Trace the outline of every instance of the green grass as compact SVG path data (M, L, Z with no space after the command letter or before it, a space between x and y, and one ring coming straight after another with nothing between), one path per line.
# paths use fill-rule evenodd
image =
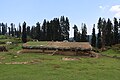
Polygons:
M110 49L101 53L112 57L113 56L115 56L120 57L120 51L114 50L115 49Z
M22 43L18 43L20 44L8 45L7 47L9 50L9 52L1 52L0 55L0 80L120 80L120 59L105 57L104 56L99 58L82 58L79 56L68 56L56 55L52 56L47 54L32 53L22 54L17 54L17 50L21 50ZM120 56L119 51L117 51L113 49L110 49L101 53L110 56L115 56L115 55L119 57ZM65 57L81 58L79 59L81 60L73 61L65 61L61 59ZM27 44L32 45L47 45L47 42L27 42ZM5 64L8 63L13 63L15 62L28 62L28 64Z
M45 54L36 54L32 53L28 54L16 54L16 52L3 52L5 53L0 53L0 57L3 57L3 59L0 59L0 62L3 64L0 64L0 80L119 80L120 78L119 73L120 75L120 60L111 58L104 57L98 58L82 58L78 57L76 58L80 58L80 60L76 61L63 61L62 58L66 57L70 57L68 56L64 56L56 55L53 56ZM15 62L27 62L34 61L33 60L38 62L34 64L6 64L4 63ZM71 57L75 57L77 56L70 56ZM13 57L16 56L18 57Z
M0 39L7 39L9 37L5 35L0 35Z
M47 45L49 43L46 41L34 42L31 41L26 43L29 45L35 46L40 45Z

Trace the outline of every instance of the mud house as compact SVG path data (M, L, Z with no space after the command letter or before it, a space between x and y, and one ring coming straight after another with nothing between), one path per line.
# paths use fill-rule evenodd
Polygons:
M70 55L90 55L90 56L94 54L90 52L92 52L92 46L87 42L47 42L46 44L42 45L30 45L26 43L27 44L24 44L22 48L23 48L23 52L35 52L42 53L46 53L54 55L55 54Z

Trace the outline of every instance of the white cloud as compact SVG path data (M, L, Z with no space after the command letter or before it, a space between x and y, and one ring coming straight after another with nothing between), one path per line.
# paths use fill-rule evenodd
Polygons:
M100 6L98 7L102 10L105 10L106 7L104 6Z
M106 14L109 8L109 5L107 5L101 6L100 4L99 8L102 15Z
M120 12L119 12L115 14L114 17L120 18Z
M104 6L99 6L100 9L104 8L102 7Z
M120 18L120 5L115 5L111 7L110 10L110 11L115 13L114 16L115 17Z
M111 12L120 12L120 5L114 5L116 6L112 6L110 9Z

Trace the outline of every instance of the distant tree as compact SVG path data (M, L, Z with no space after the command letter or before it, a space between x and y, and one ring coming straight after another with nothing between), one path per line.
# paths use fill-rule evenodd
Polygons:
M30 26L27 26L27 36L31 37L30 36Z
M17 27L16 33L16 37L19 38L20 38L19 29Z
M61 32L60 23L58 18L54 18L54 19L50 21L49 29L50 31L48 32L52 35L50 35L53 41L60 41L61 39Z
M62 30L61 30L59 18L56 19L57 32L56 36L57 38L56 39L57 41L61 41L62 40L61 37Z
M105 34L106 32L105 37L105 45L107 46L111 46L112 44L113 38L112 34L113 35L112 29L113 29L112 23L111 22L109 18L106 24L106 28L105 31L106 29Z
M13 26L14 36L12 37L16 37L16 32L15 23Z
M57 37L56 38L57 32L56 19L55 17L54 19L49 22L48 20L47 23L47 37L48 39L46 40L52 41L56 41Z
M91 45L94 47L96 47L96 40L95 27L95 23L93 26L92 34Z
M35 26L32 26L31 30L30 35L32 39L35 39L35 35L36 31L35 30Z
M10 27L8 27L8 33L10 37L11 32Z
M47 24L46 19L44 19L42 27L43 31L43 40L45 41L46 40L47 30L47 25L46 27Z
M102 44L101 35L101 30L99 29L98 33L97 42L97 46L98 48L102 48Z
M86 24L82 23L82 29L81 40L82 42L86 42L87 40L87 29Z
M6 30L5 24L4 23L0 24L2 25L2 35L5 35L6 31L5 28Z
M51 32L52 28L51 27L52 22L51 24L48 20L46 23L47 30L46 33L46 40L48 41L55 40L55 37L54 32ZM54 27L53 24L52 27Z
M0 36L2 34L1 27L2 26L0 22Z
M14 37L17 37L17 31L15 27L14 28Z
M61 34L61 39L64 40L64 39L67 35L65 33L65 27L64 29L65 25L65 20L64 16L61 16L60 20L60 24L61 30L62 31Z
M76 25L75 24L73 28L74 30L74 40L77 41L78 39L77 40L78 36L78 29Z
M114 30L113 28L114 34L114 44L118 44L119 35L118 32L118 27L119 25L117 19L118 18L114 18Z
M61 32L63 40L68 40L69 38L69 25L70 27L69 22L69 20L66 16L66 20L64 16L61 16L60 20L60 24L61 30L63 32Z
M41 36L40 31L41 33L40 28L40 23L38 21L36 24L36 39L40 41L41 39L41 37L40 34Z
M120 43L120 18L119 21L119 30L118 28L119 32L119 45Z
M19 22L19 26L18 35L19 39L21 36L21 32L22 34L21 30L21 26Z
M27 38L26 29L26 22L24 22L22 28L23 26L22 30L23 28L22 33L22 42L25 43L27 42Z
M65 20L66 26L65 27L67 37L66 35L66 38L68 41L69 37L70 26L68 17L66 17L66 22Z
M78 31L77 36L77 40L75 41L80 42L81 38L81 34L80 31Z
M105 19L103 17L102 21L101 25L102 23L101 32L101 37L102 47L104 48L106 44L106 33L107 23Z
M105 39L106 35L105 37L106 33L106 21L103 17L103 19L100 17L98 21L98 26L97 26L100 31L101 37L101 41L102 47L105 47Z
M14 25L15 24L11 23L11 32L12 38L14 35Z
M102 21L101 16L98 21L98 26L97 26L100 31L101 31L102 27Z
M7 29L8 27L6 22L5 27L5 34L7 34Z

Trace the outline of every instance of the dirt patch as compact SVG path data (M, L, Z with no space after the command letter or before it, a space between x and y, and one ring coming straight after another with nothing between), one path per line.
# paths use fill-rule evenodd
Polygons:
M60 68L62 66L58 65L56 65L52 66L56 69L56 68Z
M34 59L34 60L22 62L15 62L3 63L6 64L36 64L41 62L41 60L39 59ZM3 62L0 63L1 65L2 63Z
M62 59L62 60L67 61L69 61L80 60L80 58L73 58L69 57L65 57L63 58Z
M43 50L33 49L23 49L19 51L17 51L17 54L26 53L43 53Z
M10 62L8 63L4 63L7 64L28 64L30 62Z
M0 56L0 60L4 60L5 58L6 57Z
M0 64L37 64L42 62L43 61L48 60L49 61L54 59L44 58L36 58L38 59L34 59L30 61L18 62L12 62L4 63L0 62Z

